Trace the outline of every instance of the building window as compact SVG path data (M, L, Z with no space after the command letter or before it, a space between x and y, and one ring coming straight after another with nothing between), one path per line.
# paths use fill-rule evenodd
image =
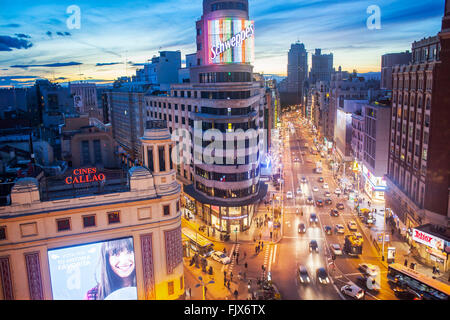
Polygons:
M169 296L174 294L174 283L175 282L171 281L169 282L168 283L168 294Z
M170 205L164 205L163 208L163 212L164 216L166 216L170 215Z
M172 146L169 146L169 162L170 170L173 170L173 166L172 155Z
M165 150L164 146L160 146L158 149L159 163L159 167L160 171L164 171L166 170L165 161Z
M116 223L120 223L120 211L116 211L112 212L109 212L108 215L108 223L111 224Z
M90 163L90 158L89 145L89 141L87 140L83 140L81 143L81 152L82 157L81 161L82 165L86 165Z
M94 154L95 164L100 164L102 163L102 159L101 144L100 140L95 140L93 141L94 145Z
M1 226L0 229L0 240L5 240L6 238L6 226Z
M152 173L153 171L154 173L154 169L153 154L153 150L152 148L148 148L147 152L148 160L148 167Z
M56 220L57 226L57 230L59 231L63 231L70 230L70 219L68 218L64 218L66 219L58 219Z
M90 215L88 216L83 216L83 224L84 228L91 227L95 227L96 225L96 216L94 215Z

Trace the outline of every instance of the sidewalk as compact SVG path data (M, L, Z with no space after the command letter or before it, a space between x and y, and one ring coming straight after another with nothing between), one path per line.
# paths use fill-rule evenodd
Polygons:
M404 264L406 259L408 267L412 263L416 264L415 270L430 277L436 277L436 279L446 284L450 284L449 279L450 271L444 272L441 271L440 275L433 275L433 268L424 264L420 257L411 252L409 244L404 241L398 230L394 229L386 220L386 226L383 226L384 222L384 205L379 203L371 203L370 209L376 209L377 213L375 214L376 220L375 225L369 228L359 220L353 207L353 204L349 205L355 215L355 220L359 223L367 237L373 242L377 239L379 234L383 232L385 227L385 233L390 235L390 241L384 245L385 260L387 257L387 247L396 247L395 260L396 263ZM378 248L376 248L380 257L380 261L387 269L388 265L387 260L383 261L381 260L382 250L382 244L378 242ZM366 200L360 205L366 208L369 208Z

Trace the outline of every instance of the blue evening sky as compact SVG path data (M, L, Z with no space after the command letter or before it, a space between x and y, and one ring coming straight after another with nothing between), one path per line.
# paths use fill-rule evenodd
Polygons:
M195 22L202 15L202 0L132 0L128 1L84 0L41 0L37 1L19 0L12 1L0 0L0 86L28 84L41 77L58 80L62 82L78 80L111 80L124 75L131 76L140 65L162 50L181 50L183 61L185 54L195 53ZM356 69L360 72L379 71L382 54L410 50L412 41L435 35L439 32L444 8L444 0L351 0L249 0L250 18L255 21L255 72L285 75L287 67L287 53L291 44L297 41L303 42L310 53L316 48L322 48L323 53L334 53L334 66L350 71ZM377 5L381 11L381 29L368 30L366 23L370 15L366 9L372 5ZM77 5L81 10L81 29L69 29L66 22L70 15L66 11L70 5Z

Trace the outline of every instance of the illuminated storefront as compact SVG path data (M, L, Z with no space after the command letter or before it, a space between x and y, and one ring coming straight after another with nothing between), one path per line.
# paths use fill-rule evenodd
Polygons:
M449 262L448 257L450 246L450 239L445 237L445 228L441 228L430 224L425 225L411 229L412 242L412 246L418 250L420 256L430 265L435 266L439 266L440 270L444 272L449 269Z
M386 181L384 177L376 177L369 171L365 165L362 165L362 172L364 179L364 189L367 195L374 201L385 201L384 195L386 190Z

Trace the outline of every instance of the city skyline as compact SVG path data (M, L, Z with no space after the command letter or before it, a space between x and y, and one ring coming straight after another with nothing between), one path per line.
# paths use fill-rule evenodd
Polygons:
M8 4L0 15L0 87L32 85L37 78L45 78L62 82L85 80L99 83L110 83L119 76L130 76L160 50L180 50L184 61L185 55L195 52L195 24L191 22L198 18L202 2L179 1L140 1L119 5L97 0L94 5L82 0L77 3L63 2L56 5L49 1L41 1L38 6L26 1ZM286 76L287 54L291 44L297 41L304 43L309 53L320 47L324 53L334 53L334 67L342 66L343 70L351 71L356 68L359 72L380 71L381 54L409 50L412 41L437 33L440 28L440 18L444 5L443 1L430 0L412 4L405 1L379 1L375 4L381 9L381 29L370 30L366 23L371 14L367 10L373 3L369 1L279 1L275 4L265 1L250 1L252 18L255 22L255 51L254 72ZM71 4L80 7L80 29L69 29L67 21L73 15L67 12Z

